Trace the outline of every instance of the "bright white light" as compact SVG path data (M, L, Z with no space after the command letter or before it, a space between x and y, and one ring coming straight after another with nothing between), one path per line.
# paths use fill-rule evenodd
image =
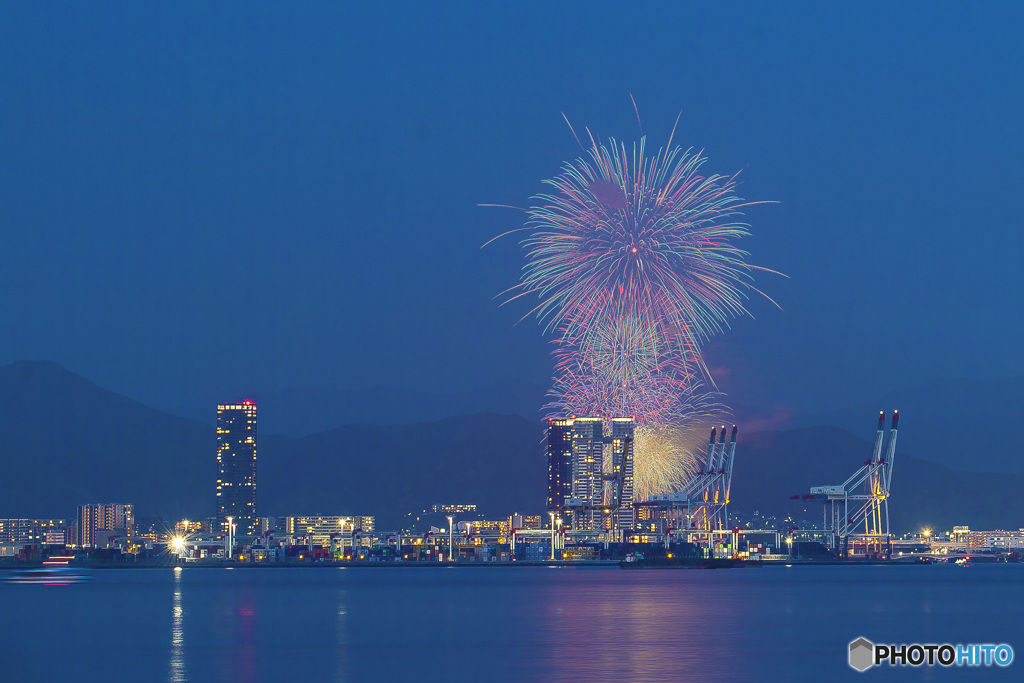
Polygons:
M183 538L177 536L172 539L171 544L172 547L175 551L180 553L185 547L185 542Z

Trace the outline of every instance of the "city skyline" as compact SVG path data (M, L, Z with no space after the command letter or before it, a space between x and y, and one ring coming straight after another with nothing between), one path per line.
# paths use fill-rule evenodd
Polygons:
M0 514L9 518L74 518L75 506L90 500L141 503L141 517L204 519L211 515L211 460L217 449L215 426L173 417L102 389L52 364L24 363L0 368L0 429L9 452L22 454L20 486L9 490ZM386 527L404 524L402 517L436 499L475 500L489 513L546 509L550 474L541 438L545 425L519 417L477 414L406 425L349 425L301 439L267 434L261 465L261 515L348 511L378 514ZM733 483L733 509L748 513L755 511L813 520L821 512L808 512L790 499L810 487L842 481L870 452L864 415L850 431L818 425L794 430L761 431L739 424L746 436ZM909 435L900 441L901 464L895 477L894 522L898 530L958 524L993 527L1014 518L1018 497L998 492L1015 490L1020 474L975 474L956 464L949 470L919 457L920 442L926 440L915 420L917 409L910 411ZM996 425L985 412L978 419L965 410L957 422L973 442L984 442L985 435L1000 439L1000 430L977 430L977 424ZM350 460L337 453L374 452L378 457ZM134 456L141 452L159 454L155 464ZM946 496L962 501L951 507L938 504ZM985 491L983 496L962 496L964 491ZM974 500L993 500L993 505L975 506ZM916 406L929 399L923 395L911 403ZM47 417L62 414L56 423ZM394 471L406 473L395 480Z

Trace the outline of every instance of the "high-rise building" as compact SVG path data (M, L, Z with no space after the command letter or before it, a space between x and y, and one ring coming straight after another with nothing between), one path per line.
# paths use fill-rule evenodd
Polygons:
M619 417L611 419L611 426L612 472L621 475L617 481L620 487L618 495L619 502L618 513L618 529L626 530L632 528L635 521L634 508L634 452L633 445L634 441L635 421L630 417Z
M78 513L73 535L75 544L80 547L107 548L115 538L134 538L136 530L133 505L129 504L89 504L78 506Z
M218 531L226 533L229 516L235 526L235 538L255 536L257 532L256 524L257 422L257 406L252 400L246 400L240 403L217 405L217 443L216 515Z
M565 498L571 496L572 486L572 419L559 419L549 418L547 424L547 448L548 482L547 511L565 515Z
M600 417L583 417L572 420L572 474L571 497L581 501L584 507L574 514L574 528L591 530L601 528L603 497L603 423Z
M573 528L581 530L629 530L635 522L633 445L635 422L631 417L612 417L606 436L604 420L599 417L580 417L563 420L548 420L549 511L567 509ZM570 474L563 479L566 457ZM557 493L561 493L561 508L557 503Z

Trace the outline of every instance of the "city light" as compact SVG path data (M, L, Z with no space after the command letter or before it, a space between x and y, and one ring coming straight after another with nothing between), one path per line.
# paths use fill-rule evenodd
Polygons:
M556 524L555 526L556 513L553 511L549 511L549 515L551 519L551 549L550 560L553 561L555 560L555 540Z
M453 538L452 534L453 530L453 516L449 515L448 514L447 519L449 524L448 528L449 536L449 561L454 561L453 544Z

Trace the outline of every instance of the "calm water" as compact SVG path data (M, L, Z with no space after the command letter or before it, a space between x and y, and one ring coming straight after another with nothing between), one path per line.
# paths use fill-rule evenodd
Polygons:
M959 680L1024 680L1024 565L958 567L939 565L916 567L807 567L690 571L553 568L375 568L111 570L89 572L90 581L66 586L24 585L0 580L0 680L149 681L386 681L390 680L587 681ZM876 642L1005 642L1014 647L1018 660L1006 669L873 669L861 675L846 666L847 643L860 635Z

